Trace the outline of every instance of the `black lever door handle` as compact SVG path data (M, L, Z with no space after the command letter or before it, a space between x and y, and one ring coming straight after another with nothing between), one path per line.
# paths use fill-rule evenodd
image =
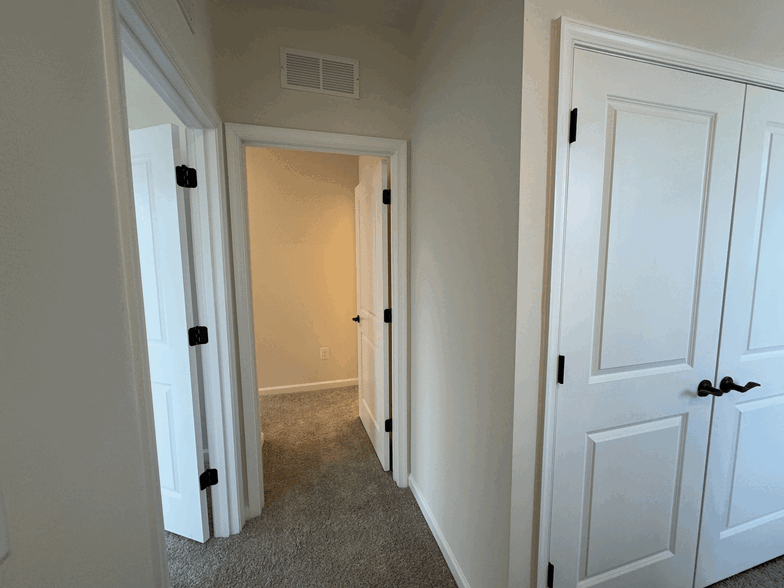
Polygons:
M760 384L755 382L748 382L744 387L734 383L733 378L729 376L725 376L720 382L720 388L722 392L736 391L739 392L744 393L748 391L753 388L761 386Z
M720 397L725 393L720 389L713 388L710 380L705 379L699 383L698 388L698 396L702 397L706 397L709 395L713 395L717 397Z
M358 316L352 318L352 322L353 321L357 323L360 323L360 315L356 315Z

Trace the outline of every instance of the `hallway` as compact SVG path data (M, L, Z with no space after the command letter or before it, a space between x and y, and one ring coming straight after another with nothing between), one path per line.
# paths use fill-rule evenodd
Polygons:
M397 487L389 474L382 471L359 418L357 386L336 389L261 396L260 401L261 429L264 433L265 507L261 516L248 522L240 534L227 538L212 538L204 545L166 533L166 539L172 588L199 587L205 588L258 586L293 587L448 587L457 586L410 490Z

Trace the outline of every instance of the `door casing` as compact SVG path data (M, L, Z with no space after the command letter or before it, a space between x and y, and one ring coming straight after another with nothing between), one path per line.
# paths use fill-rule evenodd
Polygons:
M243 521L261 514L263 503L263 485L260 436L258 414L258 401L250 271L250 254L247 203L247 185L245 169L245 147L277 148L381 157L390 159L391 192L390 217L391 282L392 336L391 386L393 433L393 478L399 487L407 487L409 472L408 437L409 386L408 373L408 148L407 141L312 131L226 123L225 128L237 319L247 464L248 500Z
M190 164L199 170L199 185L192 194L192 223L194 278L196 282L196 307L202 324L210 325L210 344L204 347L201 353L210 466L218 470L220 483L212 488L213 523L215 536L228 536L242 529L232 522L238 519L242 501L241 458L237 402L230 395L236 387L236 378L231 368L236 362L234 355L233 299L228 278L231 265L224 191L223 137L220 118L202 92L153 16L149 15L137 0L99 0L110 113L111 145L114 168L118 230L123 261L121 269L126 294L125 321L131 352L129 363L136 391L136 421L142 453L142 475L153 505L148 523L155 564L156 586L169 586L152 407L152 395L147 354L139 255L136 240L136 230L123 70L123 56L127 57L180 119L188 126L187 138Z
M558 362L563 260L566 253L564 245L567 177L569 162L569 142L574 50L578 48L629 58L658 65L777 90L784 90L784 70L769 67L675 44L601 27L562 17L559 22L558 96L555 137L551 150L553 161L553 192L548 194L552 221L549 265L545 269L545 283L550 285L546 297L547 326L542 340L546 358L541 386L544 391L542 428L539 432L542 450L538 457L541 474L538 520L538 531L536 563L536 587L543 588L547 586L553 484ZM520 553L527 541L516 531L521 523L514 520L525 515L512 511L510 553ZM526 492L524 464L513 460L512 495ZM510 566L509 583L510 588L529 580L517 577L516 570ZM515 399L530 395L530 388L521 386L518 380L515 389ZM524 370L519 358L516 369Z

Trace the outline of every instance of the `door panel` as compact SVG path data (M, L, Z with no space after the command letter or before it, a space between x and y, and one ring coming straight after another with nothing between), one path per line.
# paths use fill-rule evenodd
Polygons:
M770 468L771 461L780 466L780 460L771 459L771 454L784 446L784 429L781 425L784 421L784 396L778 396L754 400L738 401L733 408L737 411L737 435L735 455L733 461L734 471L729 490L730 492L728 526L734 533L723 532L724 535L736 534L738 526L748 527L752 524L758 524L771 515L783 516L784 507L784 467Z
M784 142L784 94L748 86L727 279L717 380L729 375L741 386L752 380L762 385L745 393L732 391L715 400L696 581L697 588L701 588L784 553L784 426L784 299L782 293L784 270Z
M576 50L572 104L579 112L578 140L570 146L567 195L560 352L566 357L564 383L558 387L551 550L555 587L692 587L711 406L711 400L697 397L697 384L715 373L724 281L745 86L637 62Z
M355 220L357 240L357 261L358 313L360 320L358 327L358 349L359 415L371 441L384 471L390 470L389 433L385 432L385 420L389 418L390 393L389 380L386 376L389 372L387 348L388 340L385 335L384 310L388 306L387 227L387 211L382 202L382 190L387 187L387 160L363 156L359 158L360 183L355 190Z
M595 359L596 373L633 372L646 368L689 364L695 345L694 313L702 254L712 116L683 109L609 99L604 188L605 207L600 236L600 263L598 324L595 333L600 338ZM677 170L677 174L660 174L659 170ZM648 179L644 184L639 181L640 176ZM650 293L644 297L632 293Z
M643 562L673 553L675 549L675 535L686 426L685 414L654 421L621 426L604 431L588 434L584 510L590 513L590 520L584 520L583 536L587 538L584 544L583 560L587 563L586 577L595 577L633 562ZM623 471L619 471L618 464L625 464ZM614 537L612 542L605 541L606 537ZM618 520L627 523L619 527Z
M765 140L760 168L761 176L759 200L762 208L759 220L755 220L755 228L759 235L759 243L755 257L749 260L756 267L752 303L750 311L751 323L747 352L753 353L776 351L784 351L784 306L781 302L781 277L784 273L784 234L781 230L784 225L784 169L780 166L784 159L784 126L767 123L765 130ZM779 110L769 113L784 121L784 112ZM750 92L755 95L761 90L753 87ZM749 121L749 131L754 132L750 129L754 122ZM751 107L756 107L756 103L752 100ZM757 113L748 113L752 117ZM781 97L776 93L775 98Z
M187 328L193 325L185 204L185 195L175 182L175 166L182 163L179 152L179 133L176 125L166 124L130 132L133 181L151 381L158 462L165 530L202 542L209 536L206 495L200 488L199 475L204 469L201 417L196 366L196 348L189 346Z

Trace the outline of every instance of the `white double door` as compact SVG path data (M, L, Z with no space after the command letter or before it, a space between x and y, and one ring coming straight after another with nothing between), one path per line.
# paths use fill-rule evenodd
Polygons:
M784 553L784 426L784 303L777 293L784 274L784 237L779 229L784 221L784 99L775 92L578 49L575 54L572 106L578 108L578 133L569 153L560 350L565 359L564 379L557 392L555 463L550 553L555 587L702 587ZM715 388L726 375L743 385L752 380L762 385L744 393L698 396L698 384L707 378Z

